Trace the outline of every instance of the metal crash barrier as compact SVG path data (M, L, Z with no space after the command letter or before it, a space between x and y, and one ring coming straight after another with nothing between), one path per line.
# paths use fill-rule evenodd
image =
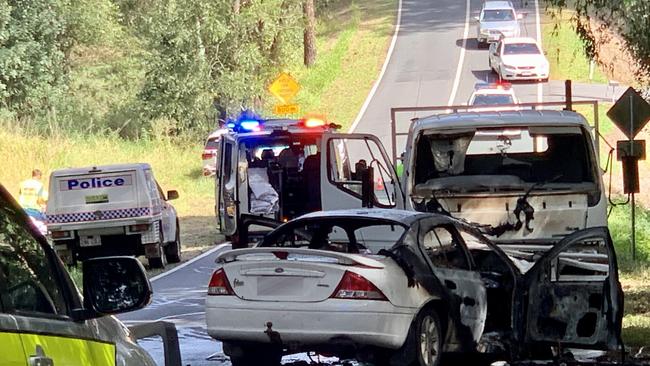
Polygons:
M174 323L162 321L140 324L128 327L134 339L138 340L141 339L156 336L160 336L163 342L165 366L182 366L178 335L175 325Z

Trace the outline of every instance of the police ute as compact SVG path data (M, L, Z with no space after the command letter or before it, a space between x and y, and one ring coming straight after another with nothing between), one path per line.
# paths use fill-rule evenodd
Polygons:
M100 256L113 255L145 255L151 267L163 268L166 262L174 263L181 261L181 249L179 224L175 208L166 201L178 198L178 191L171 190L165 195L155 179L154 174L149 164L124 164L57 170L52 173L50 180L50 196L46 212L48 229L58 254L65 263L72 264L79 260Z
M228 132L222 135L217 157L215 208L221 232L232 241L234 247L247 246L248 240L239 235L263 234L280 223L310 212L326 210L368 207L393 208L398 202L403 200L395 170L381 143L375 136L366 134L345 134L337 132L338 126L321 117L310 116L300 119L263 119L246 110L236 119L227 122Z

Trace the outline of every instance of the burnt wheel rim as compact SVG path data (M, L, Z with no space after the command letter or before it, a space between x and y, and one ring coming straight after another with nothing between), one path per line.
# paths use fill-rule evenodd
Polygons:
M432 315L427 315L421 320L420 335L420 355L424 365L433 366L436 362L439 356L439 347L438 326Z

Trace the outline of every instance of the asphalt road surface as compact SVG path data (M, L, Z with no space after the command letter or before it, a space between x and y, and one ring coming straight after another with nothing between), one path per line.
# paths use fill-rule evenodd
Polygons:
M355 132L364 132L376 134L390 152L390 108L401 106L421 106L461 104L467 100L476 82L494 80L495 76L488 71L487 49L476 49L476 24L472 19L480 10L481 0L403 0L400 26L393 51L384 74L373 96L355 127ZM153 303L148 308L119 317L128 324L161 320L173 321L178 328L183 365L202 366L221 366L230 364L227 357L223 355L220 343L209 338L205 331L204 300L217 253L225 248L220 247L195 260L153 279L154 297ZM518 0L514 0L527 14L521 34L537 38L538 19L535 0L522 4ZM533 83L519 83L514 86L518 98L524 102L542 101L544 94L544 85ZM158 339L148 339L140 342L154 357L163 366L162 345ZM403 115L398 118L402 130L407 128L409 119L416 115ZM285 363L295 359L284 358ZM298 359L305 359L306 355L300 355Z

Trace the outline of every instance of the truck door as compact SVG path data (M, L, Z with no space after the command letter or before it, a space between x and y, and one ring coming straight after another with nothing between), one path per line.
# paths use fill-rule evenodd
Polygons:
M362 188L361 171L367 167L373 168L374 176L372 195L373 206L383 208L403 207L403 195L396 172L387 155L382 144L375 136L366 134L325 134L321 143L321 160L320 173L322 210L328 210L358 208L362 208Z
M235 235L237 228L237 219L239 214L237 184L237 172L235 156L236 146L235 141L231 138L225 136L221 140L221 146L218 153L217 165L220 174L217 174L216 191L218 216L220 229L223 234L227 236Z
M528 303L524 327L528 343L541 342L556 346L578 346L600 349L616 349L621 345L620 334L622 323L623 300L615 254L611 239L605 227L580 230L559 242L537 262L524 278L525 297Z

